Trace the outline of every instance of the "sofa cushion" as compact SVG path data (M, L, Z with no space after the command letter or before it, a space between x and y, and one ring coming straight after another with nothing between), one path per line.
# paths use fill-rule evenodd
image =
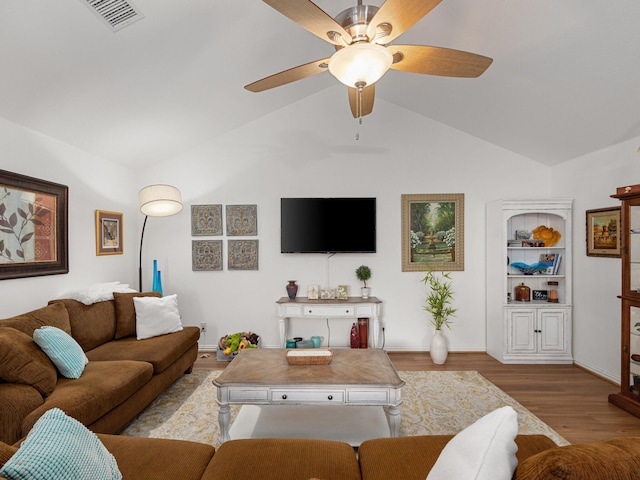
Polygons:
M141 340L153 337L181 331L183 329L177 301L177 295L173 294L161 298L137 297L133 299L136 313L136 336L138 340Z
M69 314L64 305L60 304L51 305L26 313L6 319L0 321L0 326L12 327L26 334L31 338L34 330L42 326L54 326L61 329L67 333L71 334L71 328Z
M417 436L371 439L362 443L358 449L363 480L387 480L391 478L400 478L404 480L424 480L437 460L440 453L455 435L421 435ZM557 446L552 440L544 435L518 435L515 440L518 447L517 456L519 463L531 456Z
M161 479L200 480L215 451L213 446L206 444L187 441L102 434L98 434L98 437L109 451L115 456L124 478L137 480L152 479L156 480ZM249 465L252 461L247 458ZM242 478L241 474L236 478Z
M65 292L60 298L76 300L86 305L89 305L103 301L110 300L114 300L114 292L135 292L135 290L131 289L128 284L122 284L116 281L117 282L100 283Z
M102 344L114 339L116 322L115 311L115 305L113 300L103 301L89 305L85 305L75 300L69 299L51 300L49 304L61 304L66 308L68 312L71 329L70 333L83 349L85 352Z
M122 479L116 460L100 441L96 435L79 422L65 414L62 410L56 408L46 412L38 421L18 450L5 464L0 470L0 474L10 480L22 480L27 478L34 480L68 479L99 480L118 480Z
M428 475L427 480L454 478L494 480L511 480L518 463L516 456L517 447L514 440L518 431L517 414L511 406L505 406L495 410L484 416L456 435L445 447Z
M182 331L138 341L135 337L128 337L106 343L86 353L90 362L108 360L135 360L148 362L153 365L154 375L164 371L184 354L191 347L196 344L199 338L200 332L199 327L185 326Z
M54 365L44 352L40 349L29 335L10 327L0 327L0 378L6 382L23 384L32 386L43 395L49 395L55 387L57 379L57 373Z
M239 478L246 480L297 480L315 478L326 480L360 480L360 468L353 448L346 443L327 440L295 439L280 438L276 439L258 439L231 440L221 444L201 480L235 480ZM250 458L251 464L259 467L238 469L239 460ZM396 475L388 478L401 478Z
M9 459L17 452L18 448L7 444L3 442L0 442L0 467L4 466Z
M27 433L44 412L56 406L85 425L90 425L117 406L129 398L149 381L153 373L153 368L149 363L133 361L106 361L104 362L91 362L87 364L81 378L75 379L59 378L55 389L42 406L35 409L24 419L22 424L23 434Z
M160 292L152 292L120 293L114 292L113 296L114 296L116 315L116 325L115 340L129 336L136 336L136 314L133 299L135 297L161 297Z
M43 396L32 386L14 383L0 383L0 441L10 444L17 442L22 436L22 421L30 412L44 403Z
M552 448L528 458L519 465L514 480L536 480L540 479L577 480L602 479L609 478L634 480L640 477L640 437L630 437L628 438L619 438L607 441L579 444Z
M79 378L88 362L86 355L80 346L70 335L55 327L45 326L34 331L34 341L46 354L64 378Z

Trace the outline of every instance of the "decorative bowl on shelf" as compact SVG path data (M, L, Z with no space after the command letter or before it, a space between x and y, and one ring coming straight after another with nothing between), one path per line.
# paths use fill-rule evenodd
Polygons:
M546 272L548 268L548 264L543 262L539 262L535 264L530 265L520 262L514 262L509 265L523 273L521 274L528 275L541 274Z

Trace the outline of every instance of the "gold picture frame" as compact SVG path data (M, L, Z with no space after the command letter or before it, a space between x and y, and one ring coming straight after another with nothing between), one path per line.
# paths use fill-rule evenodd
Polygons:
M96 210L96 256L107 255L123 254L123 213L106 211L100 210Z
M601 257L621 258L621 240L620 236L621 214L621 206L588 210L586 210L586 256Z
M402 271L464 271L464 194L402 194Z

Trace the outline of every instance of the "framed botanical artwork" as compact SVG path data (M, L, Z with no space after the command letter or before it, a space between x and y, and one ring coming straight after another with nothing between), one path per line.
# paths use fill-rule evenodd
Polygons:
M226 216L227 236L257 236L257 205L226 205Z
M318 300L319 298L319 285L315 284L312 284L308 286L308 300Z
M228 270L258 270L259 262L258 240L228 240Z
M586 252L587 256L621 258L620 228L621 220L621 206L615 207L586 210Z
M222 240L192 240L192 271L222 271Z
M108 211L96 210L96 255L102 255L123 254L123 214L118 212L112 212Z
M340 300L348 300L348 290L349 286L347 285L338 285L337 290L337 298Z
M404 194L402 198L402 271L426 271L430 270L447 271L464 271L464 194Z
M214 204L210 205L191 205L191 236L219 236L223 234L222 219L222 204Z
M0 279L7 279L68 273L68 187L63 185L11 172L0 170Z

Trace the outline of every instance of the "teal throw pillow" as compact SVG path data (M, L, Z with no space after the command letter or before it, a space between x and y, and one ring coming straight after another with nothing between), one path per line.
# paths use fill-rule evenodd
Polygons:
M46 354L56 367L63 377L76 379L80 377L88 361L87 357L78 343L68 334L59 328L50 326L44 326L34 331L33 336L35 342Z
M113 456L100 441L96 435L75 419L67 415L57 407L46 412L35 424L18 450L6 463L0 471L0 476L10 480L50 480L71 479L94 480L122 480L122 475Z

